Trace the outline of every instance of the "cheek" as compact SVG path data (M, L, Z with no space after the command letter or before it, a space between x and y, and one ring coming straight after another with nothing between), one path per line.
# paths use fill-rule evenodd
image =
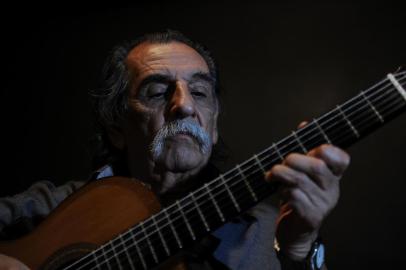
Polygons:
M216 134L217 126L216 128L217 123L216 118L217 120L216 115L213 114L213 111L209 110L206 110L203 115L202 113L203 121L203 126L208 133L214 141L217 139L212 137L217 135Z
M163 126L164 122L164 118L161 114L157 113L153 113L152 115L151 113L148 123L148 131L151 142L153 138L160 128Z
M143 132L148 141L151 142L158 131L164 124L165 122L163 111L158 108L146 108L143 113L144 117L143 122Z
M149 134L151 129L150 125L151 121L152 118L153 120L153 110L150 109L142 105L141 103L137 102L132 102L130 105L130 110L128 120L128 126L127 130L130 130L129 139L131 139L131 137L137 133L143 137L149 137Z
M211 133L209 133L213 142L213 144L216 144L217 142L218 137L217 130L217 122L215 118L212 118L211 121L211 129L208 131Z

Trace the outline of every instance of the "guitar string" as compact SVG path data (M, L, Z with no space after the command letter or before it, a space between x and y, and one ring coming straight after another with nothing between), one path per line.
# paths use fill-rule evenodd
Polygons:
M221 182L219 186L216 186L218 187L222 186ZM226 174L222 175L224 176L224 178L227 178L225 177L226 175ZM228 179L224 179L227 180L228 180ZM291 136L290 138L292 138ZM215 193L214 195L216 195ZM185 206L187 206L186 204ZM314 136L313 135L313 137L314 137ZM290 144L291 144L291 143L290 142ZM282 150L283 150L283 149L282 148ZM259 156L259 155L258 154L258 156ZM249 169L249 168L248 167L248 169ZM198 197L197 198L198 200ZM189 203L189 205L190 205L190 204ZM159 221L158 220L158 222L159 222Z
M140 243L142 240L143 239L140 239ZM108 251L107 250L107 252L108 252Z
M368 121L372 119L368 119L362 118L360 123L357 124L357 126L362 125L366 122L370 122ZM273 155L269 155L269 154L260 162L266 162L266 160L276 154L274 153L271 154ZM317 136L313 136L308 139L304 140L305 143L307 143L311 141L313 139L319 135L315 135ZM353 122L358 121L361 116L361 114L357 114L357 115L353 120ZM280 161L280 158L276 158L276 160L272 160L272 162L275 161ZM354 135L352 132L349 132L349 133L351 137ZM376 120L376 116L375 115L371 117L370 117ZM392 101L393 99L394 98L399 98L392 95ZM214 188L221 187L222 187L222 185L219 185ZM228 192L223 190L223 193L227 193ZM295 146L298 147L298 146L295 142ZM350 136L345 136L348 138ZM369 117L371 114L368 114ZM312 123L308 124L311 125ZM233 180L232 185L234 182ZM403 105L399 106L402 107L402 106ZM355 111L356 112L360 110ZM315 143L318 144L318 142ZM268 151L270 151L269 148ZM268 165L263 165L266 166ZM387 101L386 99L385 101ZM374 102L376 102L375 100ZM338 123L337 121L336 123ZM271 148L273 148L272 146ZM290 150L289 152L291 152ZM259 154L258 156L260 156ZM248 178L247 176L246 178ZM227 178L226 180L228 180ZM212 190L214 190L213 188ZM217 195L216 193L215 195ZM395 109L396 111L396 108ZM283 152L283 149L282 150Z
M216 215L216 214L213 210L213 214ZM230 204L228 200L228 203L230 206L231 202ZM160 242L162 241L158 240L156 240ZM264 182L263 180L262 182ZM249 196L248 194L247 196ZM195 216L197 216L196 214ZM107 262L106 260L105 262ZM350 131L350 133L351 133L351 132ZM103 263L104 263L104 262L103 261Z
M195 216L197 216L196 214ZM350 131L350 133L351 133L351 132ZM160 242L161 242L161 241L160 240Z
M378 85L385 81L386 79L382 81L377 84ZM139 243L140 242L144 240L146 239L139 239ZM359 98L359 95L358 95L353 99ZM367 92L368 90L364 92L364 94L368 94ZM281 147L280 151L282 150L283 152L283 147ZM230 181L230 179L226 179L224 180ZM184 207L186 207L189 205L184 205ZM389 85L387 85L383 88L385 88ZM304 136L305 134L301 135L299 136ZM313 130L309 130L311 131L307 133L309 133ZM268 150L269 152L269 149L267 149L264 151ZM126 241L130 240L128 239L126 240L124 241ZM381 89L377 91L383 90ZM351 100L348 101L348 102L349 103ZM138 235L133 236L135 237ZM147 237L150 235L145 236ZM107 261L110 259L105 260ZM342 107L344 105L343 103ZM198 200L198 198L195 199ZM158 223L160 222L158 221L157 221ZM152 234L151 232L150 236ZM108 252L110 251L105 251ZM370 96L369 98L371 98ZM325 114L324 116L326 116ZM161 219L160 221L162 221Z
M140 239L140 242L144 240L145 239ZM357 95L356 97L358 97ZM378 84L379 84L379 83L378 82ZM187 206L187 205L186 204L186 206ZM147 237L148 237L148 236L147 235ZM127 240L128 240L128 239L127 238ZM107 252L108 252L108 251L107 250Z

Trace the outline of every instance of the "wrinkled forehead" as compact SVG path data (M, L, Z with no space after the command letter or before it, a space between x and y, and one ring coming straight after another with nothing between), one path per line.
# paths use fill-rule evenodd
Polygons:
M209 73L209 69L207 64L201 55L197 51L185 44L178 42L171 42L163 44L144 42L132 49L128 55L126 61L127 67L130 72L133 82L137 82L150 75L155 74L169 75L175 78L186 79L197 73Z

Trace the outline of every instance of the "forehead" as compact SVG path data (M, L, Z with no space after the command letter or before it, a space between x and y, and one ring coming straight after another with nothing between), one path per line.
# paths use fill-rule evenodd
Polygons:
M178 42L172 42L165 44L161 44L145 42L137 46L131 50L127 57L126 62L128 69L135 80L141 80L147 76L153 74L163 74L172 76L178 78L186 78L198 72L209 73L209 69L206 62L200 54L192 48L185 44Z

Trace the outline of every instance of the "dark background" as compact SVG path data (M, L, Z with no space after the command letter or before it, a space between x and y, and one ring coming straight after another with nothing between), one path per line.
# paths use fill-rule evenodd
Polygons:
M2 196L16 193L25 189L35 181L46 179L60 185L69 180L86 178L90 170L90 151L88 146L93 130L91 114L86 92L95 86L103 62L110 49L119 41L132 39L145 32L170 28L179 30L210 48L219 63L224 91L224 104L221 122L221 133L233 156L226 166L239 162L286 135L302 120L317 116L365 89L406 63L406 9L399 5L342 3L274 4L250 2L243 4L231 3L215 4L183 3L161 4L157 3L115 7L107 6L87 7L63 4L56 6L16 6L2 9L1 23L2 39L1 129L2 141L2 154L0 192ZM406 113L351 148L352 163L342 182L342 195L339 204L326 221L322 234L327 244L327 260L330 269L390 269L403 264L406 239L406 197L404 193L406 186Z

